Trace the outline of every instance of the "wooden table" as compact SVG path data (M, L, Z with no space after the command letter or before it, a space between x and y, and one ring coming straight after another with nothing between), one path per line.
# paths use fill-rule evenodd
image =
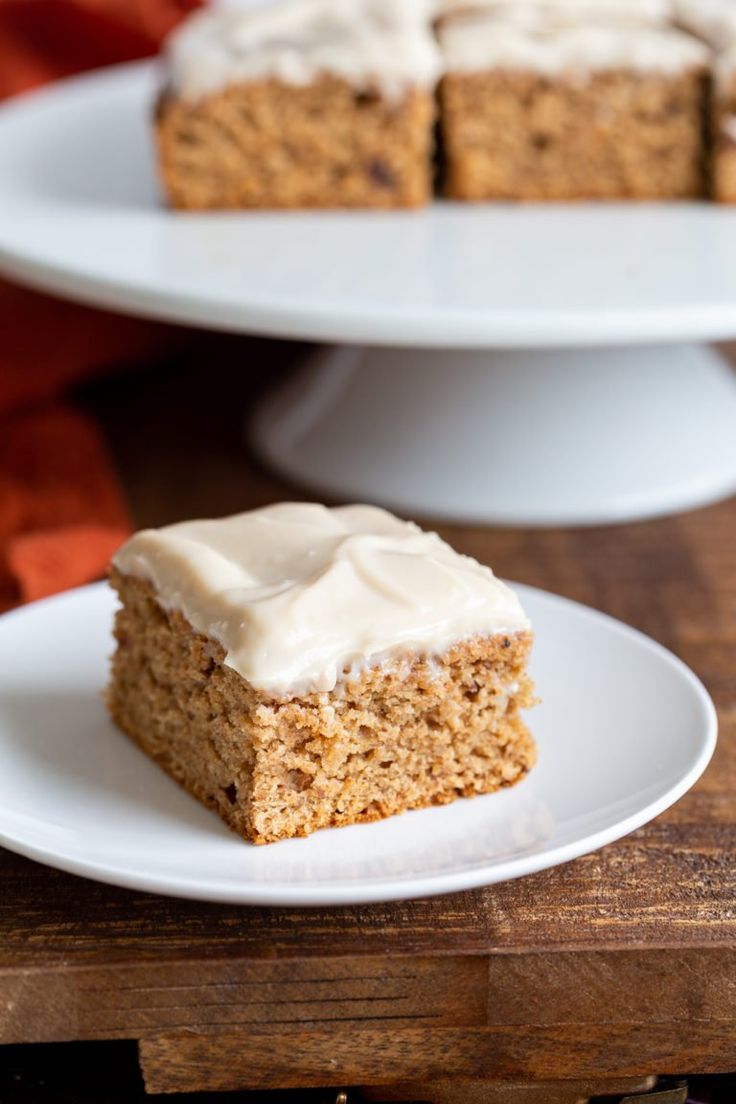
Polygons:
M458 548L492 564L500 574L589 603L640 628L680 655L706 681L720 711L721 735L715 761L700 784L670 812L623 841L560 868L505 885L448 897L366 907L308 910L250 909L165 899L94 884L0 851L0 1042L136 1039L148 1088L153 1092L373 1085L379 1099L409 1098L567 1103L592 1093L645 1086L649 1075L736 1070L736 505L733 501L683 517L614 528L539 532L441 527ZM302 355L299 346L219 338L207 344L196 338L171 363L95 385L79 397L105 427L127 486L137 524L161 524L198 514L220 514L296 494L258 468L242 448L242 414L254 394Z

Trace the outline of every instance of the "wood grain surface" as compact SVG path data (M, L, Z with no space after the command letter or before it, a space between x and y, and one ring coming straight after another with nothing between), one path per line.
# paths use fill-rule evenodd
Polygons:
M0 851L0 1042L138 1038L148 1086L157 1091L399 1082L461 1078L547 1081L736 1069L736 503L732 501L678 517L612 528L547 531L440 527L457 548L493 565L499 574L591 604L636 626L676 652L702 677L716 700L722 732L714 762L699 785L671 811L623 841L560 868L512 883L444 898L341 909L247 909L158 898L83 881ZM235 511L299 493L262 471L243 446L243 420L256 395L302 357L296 345L192 336L189 352L173 362L96 385L77 397L105 426L139 526Z

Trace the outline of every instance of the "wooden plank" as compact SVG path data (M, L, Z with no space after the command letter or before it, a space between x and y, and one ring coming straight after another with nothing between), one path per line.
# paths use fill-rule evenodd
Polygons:
M736 947L724 949L715 947L710 950L653 950L621 951L599 950L587 952L508 955L489 959L488 1026L576 1024L583 1022L605 1027L647 1020L656 1023L698 1020L736 1025Z
M391 959L377 957L359 960L331 959L260 963L230 961L196 963L183 972L179 965L83 968L67 969L52 976L37 970L21 976L13 971L0 972L0 1043L142 1038L155 1034L186 1031L221 1033L245 1027L271 1030L286 1036L304 1026L328 1023L384 1025L389 1031L403 1024L484 1025L488 1017L488 967L482 958Z
M708 950L540 953L484 957L388 958L384 956L263 962L233 961L115 967L77 967L60 971L0 972L0 1043L142 1038L190 1032L206 1035L231 1033L245 1027L287 1037L321 1024L381 1026L389 1033L402 1026L540 1026L586 1022L600 1027L637 1021L668 1022L695 1019L721 1026L736 1022L736 948Z
M605 1025L583 1023L548 1026L501 1026L490 1028L402 1027L389 1031L379 1027L336 1027L291 1033L287 1049L283 1037L257 1030L242 1034L206 1036L196 1034L153 1037L141 1041L138 1049L147 1092L229 1091L366 1084L379 1085L411 1080L420 1082L460 1078L535 1081L627 1076L638 1077L646 1067L665 1074L686 1070L701 1073L729 1072L736 1062L736 1030L733 1024L683 1020L663 1023L646 1022Z

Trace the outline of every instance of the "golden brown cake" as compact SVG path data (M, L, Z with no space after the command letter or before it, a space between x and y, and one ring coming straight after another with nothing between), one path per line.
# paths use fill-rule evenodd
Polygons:
M520 712L534 702L526 667L532 642L531 628L515 595L486 568L456 553L438 537L375 508L284 504L219 521L190 523L137 533L117 554L111 579L121 599L108 701L115 722L168 773L244 838L259 844L311 833L320 828L374 820L415 808L491 792L519 781L533 765L537 751Z
M163 183L171 206L185 209L352 207L375 208L410 207L425 203L431 195L435 88L440 59L422 0L288 0L274 7L236 11L205 10L193 16L171 37L166 54L167 85L156 114L156 132Z
M523 25L488 11L458 16L444 21L439 32L447 70L441 86L441 122L446 162L446 194L452 198L476 200L679 199L703 196L706 189L705 117L710 77L709 51L694 38L668 27L591 23L554 26L545 21Z

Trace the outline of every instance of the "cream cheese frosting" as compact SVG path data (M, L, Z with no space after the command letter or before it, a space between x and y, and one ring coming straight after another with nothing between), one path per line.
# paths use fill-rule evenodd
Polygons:
M230 85L274 78L294 85L306 85L322 74L334 75L356 86L376 85L389 97L399 96L411 87L432 87L441 72L441 58L431 30L431 0L285 0L281 3L253 8L206 9L189 17L166 41L165 52L170 86L177 95L189 99L198 99Z
M700 37L716 51L714 71L717 81L730 81L736 71L736 0L674 0L674 14L681 26Z
M703 43L683 32L667 28L588 24L561 28L537 27L532 29L501 21L489 14L478 12L447 21L440 29L440 39L448 72L481 71L491 68L525 69L550 74L608 70L620 68L651 72L676 73L687 68L708 64L710 55Z
M689 30L699 35L712 46L717 49L728 48L736 44L736 0L674 0L674 14L678 21Z
M226 663L258 689L280 696L333 689L348 674L408 651L436 657L464 638L529 630L529 622L516 595L486 567L454 550L438 536L376 507L358 505L334 508L313 504L284 503L222 519L194 521L138 532L119 551L112 562L121 573L150 581L162 606L179 611L196 630L217 640L226 652Z

